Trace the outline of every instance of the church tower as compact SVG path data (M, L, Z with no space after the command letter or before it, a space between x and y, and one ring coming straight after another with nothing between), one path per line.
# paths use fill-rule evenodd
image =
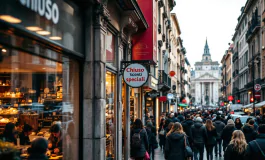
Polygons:
M206 39L206 43L204 48L204 52L202 58L202 62L211 62L212 60L211 59L211 55L209 49L208 42L207 41L207 37Z

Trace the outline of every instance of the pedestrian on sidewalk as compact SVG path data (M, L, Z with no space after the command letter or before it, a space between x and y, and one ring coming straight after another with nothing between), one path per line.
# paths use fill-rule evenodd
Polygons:
M248 143L253 140L255 140L258 134L254 128L254 123L255 123L253 119L251 119L248 121L249 122L245 124L242 130L246 139L247 143Z
M151 122L147 122L146 129L148 137L149 147L148 153L149 153L150 158L153 158L150 160L154 160L154 157L155 153L154 151L157 147L158 149L158 143L156 139L156 130L154 126L153 126Z
M165 119L161 119L158 132L159 134L159 145L161 150L163 150L164 149L166 137L165 132L166 132L165 129L166 129L165 126Z
M224 156L224 160L246 160L246 155L247 145L243 132L240 130L235 130L232 135L232 139L226 149Z
M198 156L197 158L198 152L200 156L199 160L203 160L204 148L206 141L207 137L207 133L206 128L202 123L202 119L201 117L197 117L194 124L191 129L193 143L194 159L194 160L198 160Z
M216 120L213 124L215 126L217 133L216 141L217 141L216 145L215 146L215 157L217 157L218 153L219 150L219 157L222 157L222 153L221 155L222 151L221 147L222 145L222 138L221 138L223 130L225 126L225 124L221 121L221 117L219 115L218 117L217 115Z
M149 145L148 138L146 130L143 125L142 121L140 119L136 119L133 125L133 127L130 135L131 153L131 157L135 159L133 160L144 160L145 155L146 153L149 149Z
M235 121L235 126L237 130L242 130L242 127L243 125L240 119L241 118L236 118Z
M206 123L207 135L208 136L207 139L206 147L207 155L207 160L213 160L213 149L216 144L217 131L216 130L215 125L214 127L212 121L208 119L207 121L206 119Z
M190 114L187 114L186 116L186 120L182 122L183 131L186 133L189 143L191 147L191 149L193 145L191 144L193 144L192 139L192 137L191 128L194 123L194 122L191 117Z
M176 122L173 126L171 130L167 133L166 143L165 150L165 159L168 160L185 160L185 142L186 140L186 144L189 145L184 132L182 126L179 122Z
M223 140L223 151L227 150L226 149L226 148L230 142L232 137L233 132L236 130L234 122L232 119L229 119L227 122L227 124L223 130L222 136L221 136Z
M265 160L265 124L261 124L258 129L258 133L259 133L256 139L256 140L251 141L248 146L247 148L247 152L248 160Z

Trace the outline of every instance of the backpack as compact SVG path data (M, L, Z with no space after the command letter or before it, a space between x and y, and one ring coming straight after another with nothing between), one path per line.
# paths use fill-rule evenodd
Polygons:
M142 130L141 129L139 133L134 133L132 137L132 148L141 148L141 143L142 145L141 138L141 134L140 134Z

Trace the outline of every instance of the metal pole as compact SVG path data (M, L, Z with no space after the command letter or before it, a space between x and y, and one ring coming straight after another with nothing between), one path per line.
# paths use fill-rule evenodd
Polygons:
M255 93L255 74L254 59L254 53L252 53L252 76L253 84L252 88L253 98L253 110L254 116L256 116L255 107L255 100L256 102Z
M130 89L128 85L126 85L126 102L125 117L125 135L126 133L125 138L126 136L125 143L125 159L129 159L130 157Z

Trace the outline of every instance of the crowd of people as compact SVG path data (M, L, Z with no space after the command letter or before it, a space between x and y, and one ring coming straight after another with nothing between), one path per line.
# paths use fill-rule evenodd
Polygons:
M222 157L226 160L265 160L265 115L261 116L261 115L250 117L247 120L244 124L241 122L240 118L232 119L230 114L221 114L216 111L210 112L194 111L196 112L172 113L162 113L158 130L154 127L151 120L147 119L146 127L144 127L142 122L140 119L136 119L131 130L131 157L136 160L143 160L150 155L150 159L154 160L154 149L158 148L158 144L166 160L184 160L188 159L201 160L207 159L208 160L212 160L216 157ZM193 154L189 157L187 146L192 150ZM158 137L158 142L156 138L156 137ZM206 149L206 155L204 153Z

